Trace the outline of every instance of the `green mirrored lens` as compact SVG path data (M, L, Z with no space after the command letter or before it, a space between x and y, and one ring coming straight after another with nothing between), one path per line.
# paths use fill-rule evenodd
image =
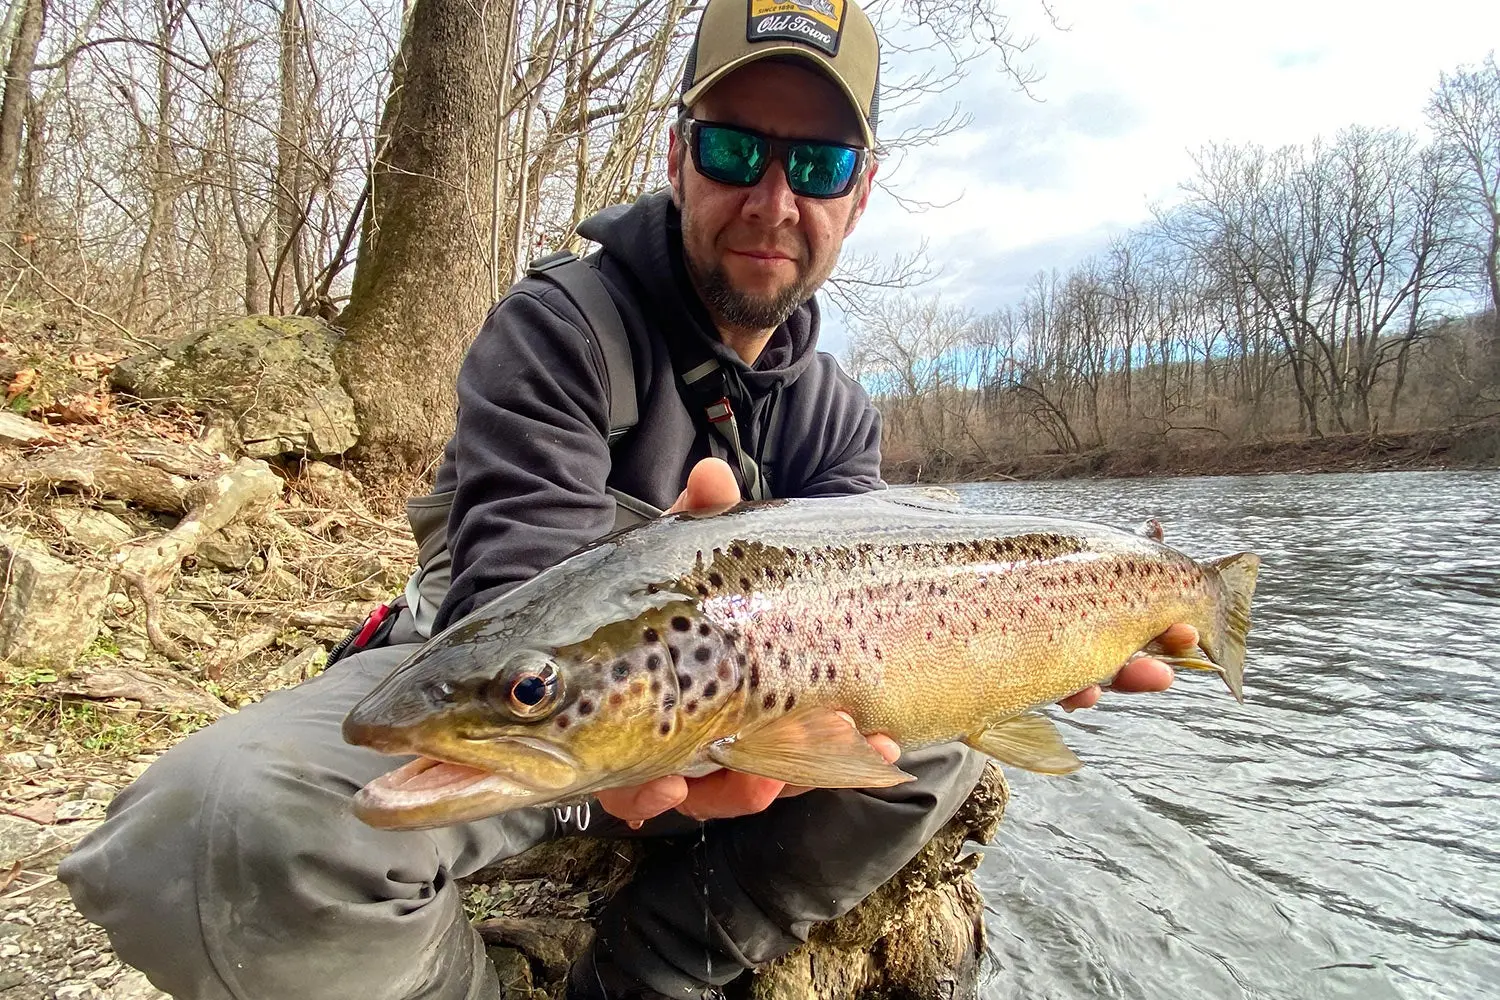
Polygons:
M794 192L814 197L826 197L839 192L850 182L859 156L855 150L840 146L810 143L792 145L788 152L787 174L789 185Z
M701 169L711 177L727 183L740 184L750 183L759 177L768 156L767 144L755 136L738 131L710 126L702 126L698 133L698 150Z

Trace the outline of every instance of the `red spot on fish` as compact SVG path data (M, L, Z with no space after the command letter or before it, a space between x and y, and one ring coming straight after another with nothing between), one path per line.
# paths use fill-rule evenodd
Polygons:
M565 714L557 717L555 724L558 729L566 729L570 725L571 719Z

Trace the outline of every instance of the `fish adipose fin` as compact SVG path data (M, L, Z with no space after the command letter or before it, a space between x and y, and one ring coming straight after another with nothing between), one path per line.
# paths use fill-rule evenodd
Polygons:
M848 721L830 710L814 708L790 713L746 735L711 745L708 756L726 768L803 786L837 788L885 787L915 780L913 776L888 763Z
M1082 768L1082 762L1065 744L1054 723L1045 716L1037 713L1025 713L964 739L968 745L1012 766L1044 774L1065 774Z
M1185 653L1169 653L1153 640L1141 652L1159 659L1175 668L1202 670L1219 674L1237 700L1243 704L1243 677L1247 635L1250 625L1250 610L1260 562L1255 553L1240 553L1209 562L1207 566L1217 573L1222 588L1217 620L1205 633L1200 630L1200 646Z

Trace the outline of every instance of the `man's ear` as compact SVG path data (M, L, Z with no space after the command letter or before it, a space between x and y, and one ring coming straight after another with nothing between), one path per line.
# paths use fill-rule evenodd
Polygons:
M667 177L672 199L680 212L682 204L681 186L682 182L682 169L686 151L679 134L679 129L675 123L669 129L669 143L667 161Z
M872 155L870 164L865 177L861 184L860 194L851 212L846 228L845 238L852 234L858 221L864 212L873 188L873 181L878 169L879 163Z

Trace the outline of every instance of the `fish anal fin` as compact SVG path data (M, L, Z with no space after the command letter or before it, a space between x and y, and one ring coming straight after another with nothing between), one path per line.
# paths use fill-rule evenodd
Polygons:
M1044 774L1066 774L1082 768L1082 761L1066 746L1053 721L1038 713L1025 713L969 736L964 740L968 745L1012 766Z
M729 769L808 787L842 788L885 787L916 779L885 760L849 722L830 709L810 708L787 714L745 735L713 744L708 751L709 758Z

